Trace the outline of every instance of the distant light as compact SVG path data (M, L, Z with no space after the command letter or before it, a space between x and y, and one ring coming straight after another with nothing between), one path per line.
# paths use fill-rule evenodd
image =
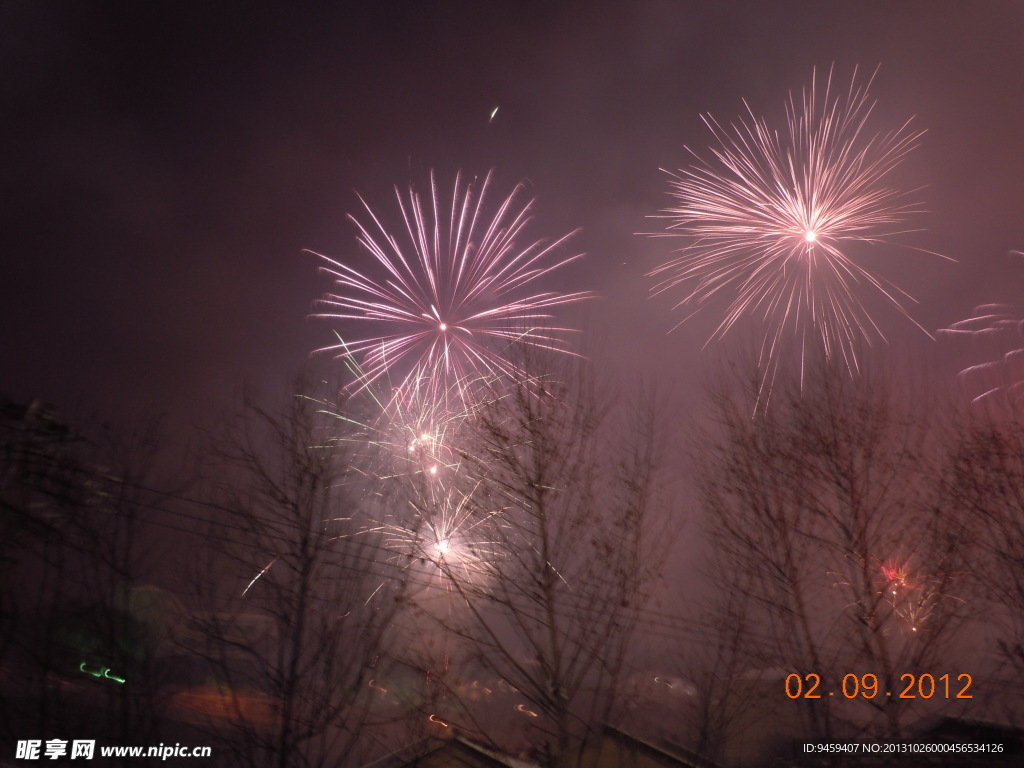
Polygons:
M440 322L439 328L442 332L446 331L448 327L446 323L442 322L441 324Z

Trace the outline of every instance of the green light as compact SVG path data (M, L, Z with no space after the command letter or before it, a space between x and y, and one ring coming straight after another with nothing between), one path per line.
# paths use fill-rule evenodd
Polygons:
M94 671L91 669L87 669L87 663L83 661L80 665L79 670L84 673L97 678L103 678L111 680L120 684L124 684L126 679L113 674L109 667L101 666L99 667L99 671Z

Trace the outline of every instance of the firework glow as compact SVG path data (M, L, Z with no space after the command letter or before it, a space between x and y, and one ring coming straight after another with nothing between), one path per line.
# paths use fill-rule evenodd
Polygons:
M504 525L502 509L482 512L475 502L475 487L467 491L432 481L417 498L410 500L406 512L387 515L381 523L367 527L366 533L379 533L383 535L383 548L392 564L396 565L403 574L414 572L418 585L428 587L438 583L449 591L460 592L469 585L483 590L495 564L502 558L501 541L494 539L496 530Z
M363 372L355 388L365 387L399 370L397 389L405 393L417 382L428 382L430 398L438 402L454 393L465 407L473 402L476 394L465 383L493 377L520 378L521 372L508 355L519 344L569 353L571 329L551 326L552 308L593 297L586 291L567 293L534 290L537 281L583 256L558 254L572 233L550 243L534 241L524 247L520 243L531 214L532 202L518 203L522 187L518 185L489 219L484 203L491 180L490 173L479 186L456 177L450 210L442 206L434 176L426 200L412 187L407 198L396 188L396 196L403 225L399 236L391 233L380 216L362 199L368 222L349 216L359 230L358 241L377 265L375 275L365 274L341 262L316 253L328 264L321 269L334 278L336 291L325 296L320 303L324 310L318 317L345 321L351 327L366 329L353 340L319 350L357 360Z
M836 94L831 70L822 87L816 73L798 100L791 94L786 105L787 127L781 135L747 105L747 116L727 128L710 116L702 118L716 141L709 161L692 152L697 163L670 176L674 204L661 214L671 222L662 236L682 236L690 241L676 256L649 274L657 279L654 294L683 289L684 295L675 307L694 306L687 319L712 299L724 297L730 304L709 342L723 337L744 318L752 318L763 326L759 355L765 373L761 388L770 390L789 336L797 340L802 381L805 359L812 347L819 347L829 359L839 358L852 375L858 370L856 343L886 338L859 294L864 291L874 293L920 328L904 307L910 296L858 264L849 249L855 243L879 244L902 232L900 223L917 209L902 192L886 186L887 178L915 147L922 133L905 124L890 133L870 134L865 127L875 105L867 92L873 78L858 86L856 71L847 92Z
M392 385L385 370L383 377L373 384L363 384L354 397L346 397L344 407L320 398L317 403L321 413L344 424L343 428L332 432L329 441L346 447L354 458L354 468L371 481L379 482L401 477L427 476L442 479L457 473L464 459L457 448L460 432L474 412L464 407L458 393L472 391L476 394L474 408L485 402L484 393L494 393L493 388L485 381L454 382L442 392L425 376L407 377L401 387ZM346 363L355 382L366 382L366 375L355 360L346 359Z
M470 464L477 472L465 471L467 428L471 428L476 409L502 396L488 382L452 382L448 392L438 390L425 376L407 377L401 386L390 386L387 370L380 379L348 394L340 405L322 397L314 399L320 414L339 423L340 429L329 429L326 442L350 455L351 482L357 484L368 502L360 516L359 536L379 536L382 559L395 568L394 577L421 587L444 586L450 593L471 585L482 590L493 567L502 557L501 541L494 538L504 526L504 508L485 504L479 492L486 474L486 462L475 458ZM356 359L345 359L355 381L366 381ZM457 393L474 390L479 395L470 409L465 407ZM386 586L392 577L385 579L373 594Z
M366 445L370 448L376 448L384 460L382 468L385 473L414 475L419 474L443 477L457 471L463 460L454 447L460 429L470 416L470 412L456 408L449 404L459 402L456 393L468 391L470 386L460 382L449 388L452 397L444 393L435 400L428 399L427 394L436 394L427 381L406 382L408 391L393 388L391 399L385 403L372 428L367 430Z

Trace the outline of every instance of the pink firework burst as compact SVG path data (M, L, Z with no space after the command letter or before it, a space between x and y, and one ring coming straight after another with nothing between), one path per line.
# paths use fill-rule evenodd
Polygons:
M357 331L353 339L322 349L357 361L363 374L355 386L362 389L390 372L399 389L409 390L414 382L431 381L439 397L446 397L452 383L465 406L475 397L462 383L523 375L509 355L516 346L526 345L568 353L571 329L551 326L553 308L592 297L590 292L563 293L536 289L543 278L583 255L558 255L570 234L549 243L534 241L520 245L533 202L518 203L522 187L518 185L491 216L484 205L491 174L478 186L456 177L450 208L440 203L437 185L431 173L430 194L426 200L412 187L407 197L395 188L403 226L394 235L362 197L368 222L349 216L359 230L358 241L376 262L373 274L365 274L339 261L317 254L328 264L321 269L334 278L335 291L322 298L320 317L342 320Z
M727 128L708 115L703 118L718 144L710 149L714 159L704 160L694 153L696 164L671 175L671 193L676 202L662 214L671 221L665 236L685 236L689 242L676 256L649 274L658 279L654 292L685 290L676 307L695 306L695 312L713 298L724 297L729 303L726 314L709 341L720 339L744 318L753 318L764 328L759 348L765 385L770 391L787 338L797 339L802 380L804 361L812 346L820 348L828 359L840 359L852 374L858 370L857 343L885 337L862 300L861 293L876 294L910 320L903 302L913 298L857 263L849 253L851 243L879 243L901 232L900 223L917 209L902 192L886 186L886 179L916 145L923 132L910 129L909 121L890 133L869 134L865 127L874 105L867 92L873 78L858 86L856 71L847 92L834 94L831 70L822 89L815 74L799 100L791 94L786 105L787 129L780 134L747 107L748 116Z
M892 597L897 597L902 593L908 592L916 588L911 583L910 564L909 559L905 561L891 560L879 563L879 568L884 579L884 591Z
M894 559L879 562L878 566L882 577L880 594L891 607L893 614L903 620L912 632L918 632L944 599L950 599L959 602L963 601L944 592L952 580L952 574L912 569L911 556L904 560Z

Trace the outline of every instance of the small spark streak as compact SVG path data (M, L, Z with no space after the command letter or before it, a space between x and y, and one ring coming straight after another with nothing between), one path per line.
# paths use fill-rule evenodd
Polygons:
M519 704L515 706L515 710L531 717L538 717L538 714L526 708L524 704Z
M449 724L436 717L436 714L431 714L429 717L430 722L436 723L446 728L450 727Z
M271 561L257 574L243 591L240 597L244 597L256 581L266 573L276 563L280 556L277 556Z
M492 123L499 110L498 106L494 107L494 108L490 114L488 124Z

